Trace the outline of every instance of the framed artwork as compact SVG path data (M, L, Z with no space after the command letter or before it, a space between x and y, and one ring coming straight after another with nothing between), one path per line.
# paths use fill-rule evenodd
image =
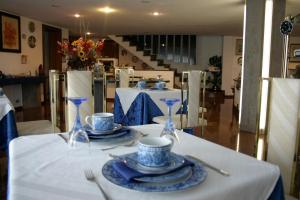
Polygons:
M289 51L289 61L292 62L300 62L300 44L290 44Z
M238 55L242 55L243 47L243 40L241 39L236 39L235 54Z
M1 30L0 37L0 51L11 52L19 53L21 52L21 48L20 29L20 17L6 13L0 12L0 26Z

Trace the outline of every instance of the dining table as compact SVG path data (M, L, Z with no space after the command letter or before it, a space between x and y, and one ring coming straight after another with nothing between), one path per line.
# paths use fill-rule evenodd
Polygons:
M178 98L180 101L172 106L172 114L176 114L180 113L182 101L185 101L185 99L182 100L182 94L181 89L165 88L161 90L154 88L147 88L143 89L135 88L116 88L114 103L114 112L115 122L120 124L129 126L138 125L151 124L153 118L159 116L168 115L168 108L166 104L161 100L162 96L165 98ZM183 94L184 98L187 96Z
M9 145L10 153L9 160L8 199L13 200L30 200L34 199L53 200L68 200L85 199L94 200L105 199L95 182L87 180L84 173L87 169L92 170L97 180L108 197L108 199L115 200L137 200L141 199L146 200L162 200L166 199L179 200L215 200L219 199L226 200L271 200L284 199L282 182L279 167L273 164L260 160L186 133L178 131L179 140L174 143L172 152L185 157L188 155L198 158L195 162L200 159L217 168L225 170L231 175L225 176L215 171L203 164L199 163L197 165L205 175L201 181L196 184L191 186L185 185L193 181L193 178L197 173L196 169L186 182L181 182L174 188L157 184L156 189L161 187L167 189L163 191L154 191L148 190L141 191L133 188L129 188L126 183L117 184L109 178L112 178L106 175L112 172L112 168L107 168L108 164L112 161L110 154L121 156L125 154L137 152L137 145L119 146L105 151L100 148L108 146L101 143L92 142L88 149L80 151L82 154L75 154L76 150L69 148L67 144L61 135L67 136L67 133L23 136L14 139ZM141 137L158 137L164 126L159 124L150 124L148 125L130 126L129 128L137 133L144 134L133 138L136 143Z
M12 103L11 102L4 93L1 97L0 95L0 148L2 151L6 151L8 150L8 146L11 140L12 140L17 137L18 137L18 133L16 124L14 108Z

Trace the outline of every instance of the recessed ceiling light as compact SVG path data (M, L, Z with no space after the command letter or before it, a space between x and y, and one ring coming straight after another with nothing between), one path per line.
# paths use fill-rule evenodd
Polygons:
M81 15L77 13L73 15L75 16L73 17L79 18L80 16Z
M153 12L152 15L157 16L161 15L161 13L157 12Z
M116 9L114 9L108 6L100 8L99 7L98 11L103 12L107 14L111 13L116 11Z

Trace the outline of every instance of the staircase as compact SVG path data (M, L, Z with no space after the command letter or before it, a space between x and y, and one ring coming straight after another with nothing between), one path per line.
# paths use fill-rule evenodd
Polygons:
M136 56L142 61L152 68L154 70L170 70L175 72L175 87L179 88L181 74L177 73L177 70L170 67L170 64L165 64L163 59L158 59L156 54L152 54L152 50L148 49L143 46L139 46L137 42L132 38L129 36L124 36L108 35L108 37L117 43L125 49L135 56Z

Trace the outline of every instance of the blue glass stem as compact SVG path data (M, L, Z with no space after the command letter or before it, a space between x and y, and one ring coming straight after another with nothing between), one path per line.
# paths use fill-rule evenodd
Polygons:
M82 127L81 123L80 118L79 108L80 104L76 104L76 115L74 123L72 130L72 131L76 131L80 129Z

